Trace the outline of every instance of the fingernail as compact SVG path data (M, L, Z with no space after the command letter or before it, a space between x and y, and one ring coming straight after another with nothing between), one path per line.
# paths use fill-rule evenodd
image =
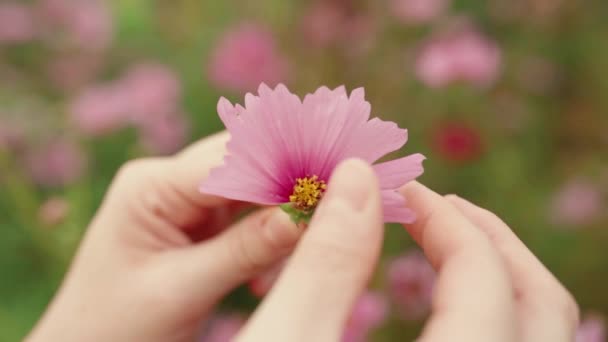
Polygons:
M295 244L295 243L302 234L303 230L294 223L291 220L288 215L281 210L277 209L270 214L264 225L266 233L269 239L274 242L278 246L289 247Z
M329 202L339 200L347 204L356 211L360 211L366 207L373 187L376 183L374 173L370 166L364 161L356 159L350 159L339 164L332 176L329 183L327 195L325 200Z

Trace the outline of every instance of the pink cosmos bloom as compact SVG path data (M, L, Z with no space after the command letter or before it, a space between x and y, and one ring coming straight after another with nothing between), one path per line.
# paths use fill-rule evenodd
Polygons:
M101 51L107 48L113 40L113 20L106 1L102 0L42 0L40 3L40 10L41 14L46 20L50 26L51 30L57 28L61 30L68 42L81 49L92 51Z
M599 217L603 211L603 205L602 196L596 185L583 180L572 180L562 186L554 197L551 208L552 221L557 224L576 225L583 225L591 223Z
M577 331L575 341L578 342L607 342L607 333L605 323L601 317L593 315L588 316L581 322Z
M364 342L368 340L368 336L372 330L377 328L386 320L388 313L388 304L385 298L380 294L373 292L365 292L356 304L347 323L342 340L342 342Z
M16 2L14 3L9 2L7 3L0 3L0 44L5 43L20 43L28 41L34 38L37 32L37 29L35 23L35 19L31 10L27 5L20 4Z
M246 321L245 317L239 314L225 314L223 315L219 315L212 319L205 334L197 341L202 342L231 342L238 333L239 331L244 325Z
M314 47L318 47L322 48L335 45L339 45L341 51L350 56L357 56L369 51L376 39L376 26L371 16L361 13L353 13L343 6L334 2L322 1L317 1L312 5L303 16L300 24L303 37L306 42Z
M218 112L232 138L227 145L228 152L223 165L213 170L201 188L203 192L241 201L270 205L289 204L293 208L306 212L312 211L324 193L326 184L335 167L342 161L349 158L359 158L372 164L386 154L401 148L407 142L407 130L401 129L394 123L374 118L370 120L371 105L364 99L364 90L360 88L353 91L349 97L343 86L333 90L323 87L301 100L283 85L278 85L274 90L263 84L258 89L259 97L248 93L245 98L245 107L234 105L222 97L218 104ZM412 223L415 219L415 214L405 206L405 199L395 190L423 174L422 161L426 158L419 153L406 157L374 165L381 187L385 222Z
M24 139L24 132L18 127L12 125L6 122L0 122L0 151L4 149L10 150L17 148L23 143Z
M124 88L123 91L128 94L134 121L138 122L143 121L150 120L152 116L164 115L171 112L175 112L178 106L181 93L181 86L178 78L172 70L161 64L154 62L144 62L131 67L121 82Z
M58 197L51 197L43 203L40 207L38 211L38 216L40 220L44 225L49 226L53 226L61 223L65 219L69 212L69 203L65 199Z
M345 14L341 7L332 2L324 1L318 1L314 3L302 17L301 28L305 40L315 47L325 47L331 45L342 36L342 24L345 20Z
M449 0L390 0L389 6L392 13L395 17L406 23L420 24L430 22L445 12L449 5Z
M69 111L75 124L82 132L95 136L107 134L126 126L130 120L130 110L131 102L128 93L118 84L113 83L91 87L84 91L72 101Z
M104 56L95 52L85 52L77 54L69 53L61 53L49 60L46 66L46 72L53 85L69 92L73 91L87 84L94 79L103 67Z
M169 113L165 115L155 117L149 120L143 121L138 124L141 145L149 151L156 154L167 154L175 152L186 142L188 133L187 126L184 115L180 113Z
M435 272L423 254L417 251L414 251L399 257L390 262L387 272L389 287L389 291L396 305L399 312L404 319L411 320L415 320L423 318L429 312L432 296L432 291L435 279Z
M471 28L455 32L451 32L434 38L423 46L416 60L415 71L418 78L426 85L432 88L440 88L456 82L465 82L480 87L486 87L493 83L499 76L501 65L501 53L499 47L491 40Z
M482 138L478 129L464 122L444 122L436 125L433 130L431 138L433 147L439 156L449 161L456 162L469 162L478 159L482 156L484 150L484 146Z
M43 186L63 186L74 182L83 174L85 167L85 156L78 146L71 142L64 140L58 140L32 151L26 158L26 166L29 174L33 181Z
M240 92L252 91L262 82L274 85L286 79L288 71L288 64L286 59L279 51L274 37L271 32L262 27L252 24L246 24L227 32L218 43L210 58L208 69L208 75L211 82L219 88Z

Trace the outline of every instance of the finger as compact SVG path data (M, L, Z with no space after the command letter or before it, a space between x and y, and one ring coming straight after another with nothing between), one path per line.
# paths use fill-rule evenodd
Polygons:
M422 248L438 272L438 277L433 300L433 313L424 331L421 341L515 341L515 324L513 296L510 280L499 256L485 235L478 230L445 199L417 182L412 182L400 190L408 200L409 205L417 214L419 219L412 225L405 227Z
M290 221L289 217L278 208L269 208L260 210L246 217L228 228L219 235L189 248L175 251L171 257L175 260L175 267L179 273L180 283L186 284L185 293L194 293L198 295L200 304L207 307L234 288L263 270L268 269L291 252L303 231Z
M492 213L454 195L450 195L445 197L472 222L478 226L490 239L500 253L511 275L516 293L522 322L523 341L569 341L573 339L578 322L578 307L570 294L534 255L504 222Z
M340 341L343 328L351 309L365 287L377 261L383 234L383 229L378 182L370 166L359 160L349 160L338 166L329 184L328 192L319 207L307 231L272 290L241 333L239 341Z
M133 160L122 167L113 183L104 206L112 206L114 212L118 209L125 214L144 222L149 226L155 227L159 224L167 224L173 227L178 227L194 236L201 235L196 231L204 222L208 226L219 227L226 224L239 207L236 202L210 195L201 194L198 190L199 186L212 168L221 164L225 151L225 144L228 139L228 135L222 132L199 141L176 156L168 158L152 158Z

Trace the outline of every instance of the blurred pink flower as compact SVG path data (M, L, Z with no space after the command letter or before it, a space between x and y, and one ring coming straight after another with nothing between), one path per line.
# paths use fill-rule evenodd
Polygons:
M156 154L169 154L175 152L184 145L187 139L188 131L187 123L185 117L182 113L177 112L156 116L149 120L141 121L138 125L141 145L149 151Z
M63 140L57 140L33 150L26 155L25 165L29 174L33 181L40 185L50 187L67 185L79 179L82 175L85 169L85 156L78 146L71 141Z
M131 124L137 125L142 131L146 145L155 150L168 151L178 147L184 142L186 131L186 124L180 113L181 109L180 102L181 91L179 81L174 73L168 68L162 65L151 62L147 62L133 66L122 78L110 83L94 86L84 91L71 102L70 110L73 120L78 128L84 133L94 135L101 135L109 133Z
M357 56L367 51L372 47L376 37L375 32L375 26L371 16L361 13L352 13L344 7L334 2L324 1L316 1L307 9L301 20L300 27L304 40L310 45L321 48L327 47L335 45L340 45L342 51L351 56Z
M216 46L210 57L208 68L208 78L216 87L239 92L253 91L261 82L273 85L286 80L288 72L288 62L278 49L274 36L271 32L260 26L253 24L244 24L225 33Z
M590 315L585 318L580 324L576 334L575 342L607 342L607 334L605 322L601 317L594 315Z
M95 136L107 134L126 126L130 121L130 110L131 102L128 94L120 84L113 83L102 85L97 85L85 90L72 101L69 111L75 124L82 132Z
M212 318L206 331L198 341L199 342L232 342L240 330L246 322L245 317L239 314L222 314Z
M144 62L130 67L127 73L121 81L124 91L128 94L130 106L132 107L130 111L134 121L139 122L150 120L155 116L159 116L174 112L179 109L179 102L181 94L181 89L180 82L176 74L169 68L161 64L154 62Z
M390 0L389 6L392 13L395 17L406 23L418 24L430 22L443 14L449 6L451 0Z
M415 64L415 72L420 81L432 88L441 88L456 82L464 82L480 87L487 87L496 81L499 75L501 67L501 51L496 43L473 29L468 28L454 32L449 32L433 38L422 47Z
M359 158L371 164L383 156L400 148L407 142L407 130L399 128L395 123L374 118L370 119L371 105L367 102L362 88L356 89L349 95L343 86L332 90L321 86L315 93L306 95L303 101L281 84L273 89L263 84L259 87L258 96L250 94L245 95L245 106L233 105L223 97L218 103L218 113L232 137L227 146L229 155L221 166L213 169L200 188L202 192L236 200L267 205L284 205L284 209L310 216L323 195L326 184L335 167L342 161L349 158ZM405 157L372 165L380 181L384 218L386 222L410 223L415 221L415 213L406 207L405 199L396 189L420 176L425 171L422 164L425 158L422 154L413 154Z
M84 52L76 54L60 54L49 60L46 68L46 72L51 82L58 88L69 91L73 91L87 84L94 79L103 67L103 56L97 53L91 52Z
M342 24L345 19L345 14L340 6L332 2L326 1L316 1L307 11L302 18L301 27L305 40L311 45L319 47L326 47L336 42L342 35Z
M388 304L386 299L381 294L373 292L365 292L355 306L347 323L342 340L344 342L364 342L368 340L368 335L375 329L382 325L382 323L386 320L388 313Z
M41 16L47 21L51 29L60 29L66 36L67 41L80 49L86 50L99 51L106 49L111 43L113 38L113 21L112 16L108 7L108 2L103 0L41 0L40 5Z
M416 320L424 318L428 313L430 309L433 288L435 280L435 272L423 254L417 251L412 251L391 261L388 266L387 275L389 287L389 292L402 318L409 320Z
M4 149L11 150L18 147L23 143L24 139L24 135L21 129L17 127L6 122L0 122L0 151Z
M554 224L579 225L583 225L591 223L599 217L603 211L603 203L602 196L597 186L587 181L578 179L574 179L563 185L556 193L552 202L550 215Z
M69 203L64 199L60 197L51 197L44 202L40 207L38 211L38 216L40 220L44 225L49 226L53 226L61 223L65 219L69 212Z
M444 159L453 162L469 162L480 158L484 151L484 145L479 129L464 122L456 122L444 122L436 124L432 131L431 142L433 148L438 155Z
M29 6L15 2L7 2L5 3L0 3L0 44L5 43L19 43L26 42L36 37L37 29L33 12Z

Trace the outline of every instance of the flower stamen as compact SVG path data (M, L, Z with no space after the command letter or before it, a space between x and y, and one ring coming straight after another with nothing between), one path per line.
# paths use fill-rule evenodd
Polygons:
M289 199L295 208L306 211L314 208L318 203L322 197L327 187L325 181L318 179L318 176L314 175L310 177L297 178L293 188L293 192Z

